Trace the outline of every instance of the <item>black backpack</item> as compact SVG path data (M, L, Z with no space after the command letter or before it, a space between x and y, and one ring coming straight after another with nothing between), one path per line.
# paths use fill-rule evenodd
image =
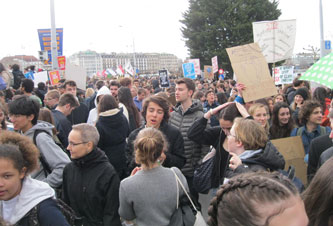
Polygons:
M57 199L54 201L58 204L57 205L69 224L69 225L74 226L83 226L83 218L77 216L74 210L63 201L61 199ZM39 204L37 205L29 211L28 216L28 218L29 226L40 226L38 219L38 216Z

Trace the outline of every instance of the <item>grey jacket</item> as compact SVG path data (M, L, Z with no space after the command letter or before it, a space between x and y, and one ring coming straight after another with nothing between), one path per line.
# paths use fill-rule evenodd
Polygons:
M318 165L318 169L328 160L333 156L333 147L330 147L321 154L320 157Z
M44 158L49 166L52 172L46 177L42 165L39 161L40 168L31 174L32 178L48 183L51 187L56 188L62 185L63 169L70 161L69 157L66 154L54 141L52 137L45 133L39 133L36 138L36 144L41 154ZM36 125L35 125L23 134L33 139L34 133L36 129L44 130L51 134L54 127L53 125L47 122L42 121L38 121Z
M209 150L209 146L199 144L189 139L187 135L188 130L195 120L203 117L204 113L203 112L203 108L201 104L198 100L193 100L192 105L184 113L180 103L177 104L174 109L174 112L172 112L169 120L169 124L179 129L180 130L184 140L184 151L186 159L186 163L182 169L183 174L189 177L193 177L194 169L198 165L200 160L207 154Z

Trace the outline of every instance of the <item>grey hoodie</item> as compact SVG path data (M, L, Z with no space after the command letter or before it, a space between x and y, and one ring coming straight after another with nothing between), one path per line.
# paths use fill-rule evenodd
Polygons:
M32 173L31 176L33 178L48 183L51 187L56 188L62 185L62 180L63 170L66 165L70 162L69 158L63 150L56 144L51 136L45 133L39 133L36 139L36 144L41 154L46 161L50 168L52 172L46 177L41 162L40 164L40 168ZM39 129L47 131L50 134L52 134L53 125L47 122L42 121L38 121L36 125L35 125L23 134L33 139L34 134L35 130Z

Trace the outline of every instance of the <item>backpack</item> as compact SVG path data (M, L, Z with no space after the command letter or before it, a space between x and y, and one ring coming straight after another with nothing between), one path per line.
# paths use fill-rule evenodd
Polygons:
M55 201L61 212L62 213L69 224L69 225L74 226L83 226L83 218L77 216L74 210L63 201L60 199L55 199ZM28 214L28 218L29 226L40 226L38 218L39 206L39 204L38 204L30 210Z

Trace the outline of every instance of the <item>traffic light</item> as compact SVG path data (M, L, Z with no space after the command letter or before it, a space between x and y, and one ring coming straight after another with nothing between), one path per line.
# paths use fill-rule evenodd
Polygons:
M45 62L43 61L48 61L48 55L47 51L38 51L39 56L39 60Z

